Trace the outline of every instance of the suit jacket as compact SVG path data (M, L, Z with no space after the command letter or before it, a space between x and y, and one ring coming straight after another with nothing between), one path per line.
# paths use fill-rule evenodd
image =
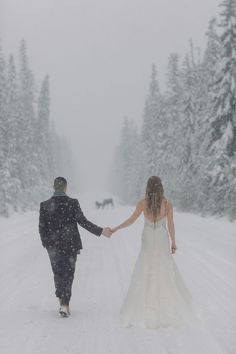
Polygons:
M103 229L86 219L80 207L80 205L77 199L72 199L65 194L58 196L54 195L49 200L45 201L40 204L39 231L42 243L43 246L47 248L55 247L64 253L73 253L78 251L83 248L78 228L78 224L92 233L100 237Z

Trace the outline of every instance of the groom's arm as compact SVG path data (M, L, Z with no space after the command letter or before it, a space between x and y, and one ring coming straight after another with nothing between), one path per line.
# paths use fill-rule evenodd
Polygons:
M42 203L40 205L39 223L39 232L41 240L43 247L46 247L47 235L46 231L45 214L45 210Z
M75 200L75 214L76 220L79 224L80 226L84 228L88 231L100 237L103 231L103 228L96 225L89 221L84 215L82 211L78 200Z

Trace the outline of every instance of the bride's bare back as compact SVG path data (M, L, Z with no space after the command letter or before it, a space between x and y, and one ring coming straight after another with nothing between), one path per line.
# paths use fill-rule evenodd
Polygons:
M114 228L111 229L113 233L121 229L129 226L135 222L139 216L143 213L145 217L149 219L152 222L156 222L165 217L167 217L167 223L169 234L169 235L171 239L172 246L171 244L172 253L175 253L176 249L177 249L175 241L175 230L173 218L173 210L172 203L165 198L162 199L160 211L157 218L155 220L153 217L147 210L147 203L145 198L144 198L137 203L136 208L132 215L126 220L121 224Z

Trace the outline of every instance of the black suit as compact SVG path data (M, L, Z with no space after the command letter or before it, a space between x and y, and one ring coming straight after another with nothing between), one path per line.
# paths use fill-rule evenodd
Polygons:
M69 304L71 296L71 289L73 281L77 254L82 248L82 244L77 223L84 228L95 235L100 236L102 232L102 228L87 220L81 209L77 199L73 199L62 193L56 194L48 200L40 204L39 231L42 243L42 244L47 250L49 255L54 276L56 291L56 296L62 299L62 304Z

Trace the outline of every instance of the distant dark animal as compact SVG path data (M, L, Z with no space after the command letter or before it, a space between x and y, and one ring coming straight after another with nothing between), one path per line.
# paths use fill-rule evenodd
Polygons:
M106 207L110 207L108 206L114 207L114 203L112 198L108 198L110 199L105 199L101 202L95 201L95 205L97 209L104 209Z
M113 199L111 198L107 199L104 199L103 202L103 208L107 206L115 207L114 206Z
M101 203L97 201L96 200L95 205L97 209L103 208L103 203Z

